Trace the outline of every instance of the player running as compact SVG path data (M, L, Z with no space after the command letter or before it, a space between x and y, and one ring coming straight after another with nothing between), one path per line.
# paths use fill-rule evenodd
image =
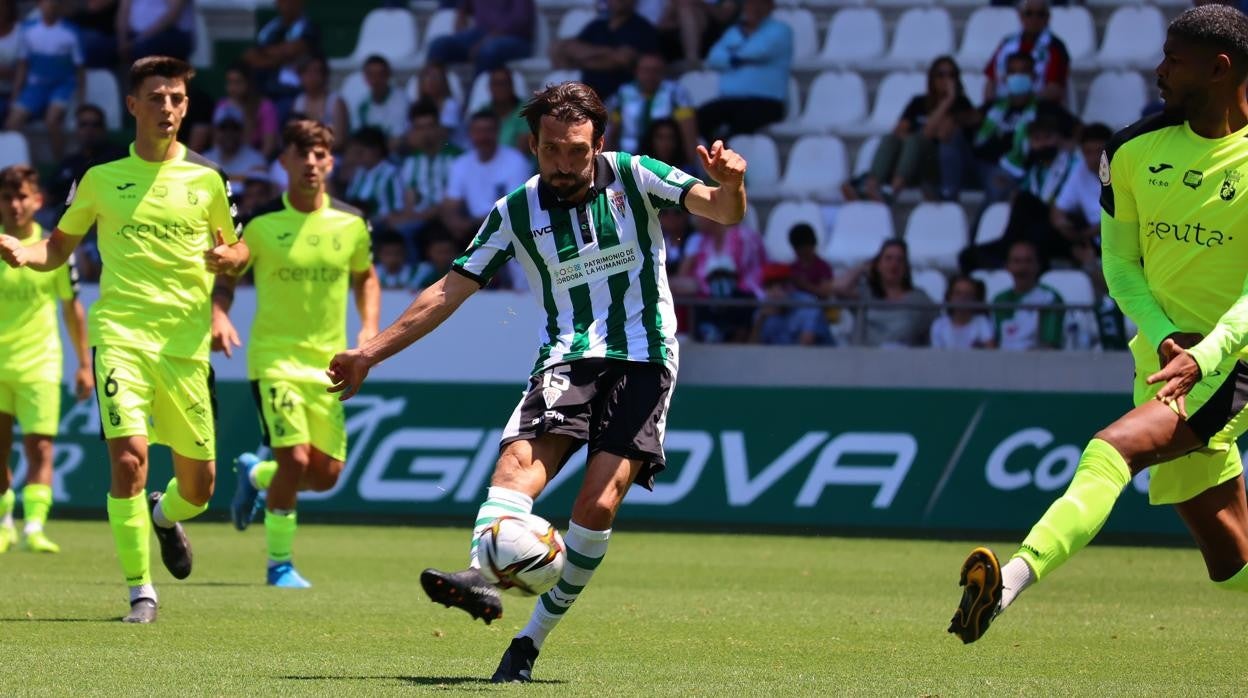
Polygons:
M8 463L15 419L22 429L27 468L22 497L25 515L23 547L29 551L55 553L61 548L47 537L43 529L52 503L53 441L59 426L63 358L55 308L59 300L64 321L79 363L74 382L78 400L89 398L94 382L88 358L85 313L79 298L77 275L71 256L64 269L51 274L0 266L0 458L0 554L18 542L12 517L15 495ZM17 165L0 170L0 235L29 246L41 240L44 232L33 216L45 203L36 172L32 167Z
M288 192L257 212L244 228L255 274L257 308L248 346L248 370L266 444L273 448L275 460L262 461L248 452L238 458L236 494L230 506L235 527L242 531L249 525L259 490L267 490L265 524L268 549L267 584L279 587L302 588L311 586L292 566L292 545L296 527L296 500L298 490L326 491L335 485L345 460L347 444L343 405L325 389L330 385L323 370L333 354L346 348L346 295L350 285L361 321L357 347L377 334L381 288L371 260L370 231L361 211L328 196L327 187L333 167L333 132L314 120L297 120L285 126L280 161L289 178ZM229 356L240 340L228 316L233 297L234 277L222 276L214 292L213 344Z
M607 113L597 94L581 83L571 82L545 88L522 111L531 129L530 146L539 160L539 174L496 204L466 252L454 262L452 272L422 293L396 322L363 347L335 356L328 373L345 400L356 393L370 368L432 331L514 256L520 262L546 318L539 334L541 343L528 388L505 429L491 485L475 521L468 569L450 574L429 568L420 577L432 600L456 606L488 623L502 615L500 594L480 573L476 550L481 533L500 515L531 512L534 500L577 448L588 442L589 461L566 535L567 563L557 587L541 596L527 625L512 642L493 677L495 682L528 681L544 640L586 586L604 556L617 510L633 481L649 489L664 466L663 436L678 363L675 316L665 270L665 251L657 211L675 206L728 225L740 221L746 211L745 160L719 142L699 150L706 172L721 185L713 188L662 162L624 153L602 152Z
M1248 105L1244 85L1248 74L1248 17L1226 5L1208 5L1186 10L1170 24L1162 61L1156 72L1167 111L1141 120L1113 136L1101 161L1104 272L1112 297L1141 330L1130 344L1136 367L1135 408L1096 434L1085 449L1070 486L1035 525L1014 557L1002 568L992 550L975 548L962 567L963 596L949 629L967 643L976 641L1025 588L1051 573L1095 537L1131 476L1152 465L1150 503L1174 505L1202 551L1210 579L1221 589L1248 592L1248 504L1236 441L1248 425L1248 219Z
M130 589L130 611L122 621L147 624L157 618L157 596L150 577L149 530L156 532L164 565L180 580L191 574L192 550L180 523L203 512L212 493L215 470L215 407L208 353L211 318L210 294L214 273L237 273L247 264L248 252L237 236L225 175L213 164L176 141L176 135L188 108L187 84L195 72L187 63L170 57L150 56L132 64L126 104L137 125L129 156L90 168L72 190L70 206L49 239L25 247L12 238L0 238L0 257L12 266L51 271L63 265L91 227L96 226L103 266L99 298L90 311L89 328L102 429L111 461L111 485L106 504L120 563ZM167 444L172 450L175 475L164 492L145 493L149 444Z

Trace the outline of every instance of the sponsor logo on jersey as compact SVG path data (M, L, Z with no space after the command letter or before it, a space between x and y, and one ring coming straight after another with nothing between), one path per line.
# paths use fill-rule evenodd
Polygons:
M149 239L166 240L179 239L186 240L201 236L194 227L180 222L160 222L156 223L129 223L116 230L117 235L129 241Z
M1147 167L1149 171L1154 174L1158 174L1163 171L1174 168L1173 166L1167 163L1160 163L1153 166Z
M302 267L283 267L276 270L274 274L278 280L290 282L310 282L333 283L343 278L345 271L339 268L323 267L306 268Z
M558 289L605 278L617 273L631 271L641 266L641 256L636 243L611 248L560 263L551 270L554 284Z
M1185 173L1183 177L1183 184L1193 189L1197 189L1203 182L1203 172L1189 168Z
M535 239L553 232L553 226L548 226L532 229L530 232L531 237Z
M1222 245L1226 242L1233 240L1233 236L1227 236L1222 231L1209 229L1199 222L1195 223L1172 223L1163 221L1151 220L1146 225L1146 238L1155 238L1161 241L1173 241L1188 244L1193 244L1208 248Z
M168 192L168 188L165 185L157 184L152 187L151 191L152 195L159 198L163 198L167 196Z
M136 183L132 182L128 182L120 185L116 185L116 190L121 191L125 191L131 188L136 186Z

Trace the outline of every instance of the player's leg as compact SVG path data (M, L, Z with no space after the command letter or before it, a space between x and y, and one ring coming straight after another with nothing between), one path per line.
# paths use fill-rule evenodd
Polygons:
M8 411L0 410L0 553L5 552L18 541L12 515L16 498L12 486L13 474L9 467L14 421L11 407ZM4 386L0 385L0 401L7 392Z
M1233 591L1248 592L1248 500L1245 495L1245 479L1242 474L1213 487L1191 499L1174 506L1193 536L1203 556L1210 579L1220 588Z
M267 583L272 586L287 588L305 588L311 586L295 569L292 562L293 554L293 542L297 525L297 492L303 487L310 465L311 448L307 443L294 446L273 448L277 468L267 488L265 522L266 541L268 550Z
M67 111L67 103L60 101L52 101L46 111L45 116L45 124L48 132L50 148L54 158L58 161L63 158L65 150L65 135L64 124Z
M150 543L151 523L146 501L145 485L148 467L148 444L145 436L127 436L107 439L111 471L110 493L107 500L107 512L119 561L129 588L131 611L123 620L127 622L147 623L155 620L157 597L150 574Z
M17 416L23 432L23 443L27 464L26 483L22 492L24 515L24 547L29 551L55 553L59 551L59 546L47 538L44 528L52 502L52 489L54 446L53 441L59 430L62 385L49 382L21 386L17 398Z
M277 379L251 381L252 394L260 421L263 445L272 449L295 447L310 443L307 413L303 398L307 392L294 382ZM275 457L263 460L253 453L245 452L237 457L235 463L236 479L235 492L231 502L231 518L237 531L245 530L262 508L261 494L269 489L280 465ZM333 395L326 393L322 388L319 392L333 399Z

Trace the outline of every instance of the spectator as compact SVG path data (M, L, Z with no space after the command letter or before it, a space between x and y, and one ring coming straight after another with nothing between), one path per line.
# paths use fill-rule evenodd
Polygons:
M876 151L870 171L863 183L863 194L873 201L892 200L908 186L921 184L927 199L956 200L961 189L963 175L968 165L965 155L969 149L964 133L978 121L978 114L964 93L959 67L952 57L942 55L930 65L927 75L927 92L912 99L906 107L892 133L882 139ZM849 186L845 198L857 198L858 192Z
M345 197L348 202L365 212L365 216L377 229L387 229L387 218L403 207L403 193L397 169L387 158L389 154L386 135L377 127L365 127L355 132L350 139L347 156L354 166L354 174L346 190Z
M401 90L394 88L391 83L392 74L390 65L386 59L379 55L372 55L366 59L362 71L370 92L361 101L350 106L353 116L352 122L356 128L371 127L379 128L388 137L391 148L396 147L407 128L408 100Z
M382 289L393 289L412 290L414 270L408 262L408 255L406 246L402 238L394 232L387 231L375 235L375 244L376 270Z
M696 222L701 232L688 242L693 251L688 253L676 280L672 282L673 291L683 294L696 294L705 298L736 299L758 299L762 297L762 272L765 256L761 235L742 224L727 226L708 219L698 218ZM694 317L695 339L709 343L742 342L748 338L753 322L751 309L744 307L695 307Z
M109 142L104 113L97 105L87 103L79 106L75 111L75 119L78 150L63 159L57 169L57 173L50 183L49 191L52 197L51 201L60 209L60 203L66 201L73 184L79 180L90 167L126 156L126 149Z
M214 128L213 121L215 110L216 99L199 87L197 82L193 80L187 86L187 94L188 108L187 113L181 124L178 135L178 140L186 144L190 150L201 153L210 148Z
M121 61L126 64L150 55L165 55L188 61L195 45L193 0L120 0L117 18L118 51Z
M772 345L800 345L807 346L832 344L832 338L822 307L789 305L782 302L800 299L805 295L795 291L791 282L792 270L787 264L767 264L764 268L762 277L764 300L755 314L750 342Z
M939 349L990 349L996 346L994 327L986 311L967 308L951 308L933 322L930 333L931 347ZM962 304L985 303L986 291L983 281L967 276L957 276L951 282L945 296L945 302L951 304Z
M452 263L458 255L458 249L450 235L442 226L437 225L425 231L423 238L422 260L415 270L410 287L412 291L420 291L441 279L450 272Z
M669 0L657 23L660 45L665 59L681 62L679 71L699 69L706 48L718 40L736 18L740 7L736 0Z
M430 44L426 61L443 65L472 61L475 66L474 74L505 65L509 61L527 57L532 53L532 40L536 17L535 0L460 0L456 10L456 33L439 37Z
M838 290L844 295L849 295L869 302L860 321L863 325L862 341L866 346L881 347L923 346L927 343L927 335L935 315L935 307L932 300L921 290L914 287L906 242L892 238L884 243L875 257L868 263L855 269Z
M695 149L693 162L686 160L690 149L686 143L679 124L669 117L650 122L648 129L643 135L636 154L646 155L679 168L683 172L697 172L702 168Z
M83 50L85 65L90 68L114 68L118 62L118 45L117 32L118 0L86 0L70 17L70 22L78 28Z
M304 0L275 0L276 15L258 31L256 45L243 52L242 60L255 72L257 80L264 94L276 100L284 117L302 88L305 94L308 88L301 74L309 59L320 54L320 29L306 14ZM333 121L305 111L303 113L332 126ZM335 133L346 134L345 129Z
M440 122L437 106L422 100L411 108L411 127L407 135L407 144L412 150L400 166L400 181L404 194L404 204L401 210L392 214L389 224L409 241L424 227L441 216L441 203L445 197L452 165L462 153L461 149L446 140L446 130Z
M453 96L445 67L438 64L426 64L419 73L417 102L426 101L435 105L438 109L440 122L454 138L458 141L462 126L461 115L461 105Z
M833 272L832 267L817 254L817 238L814 230L809 224L801 223L794 226L789 232L789 242L795 254L795 260L791 264L791 273L790 281L795 291L811 298L828 299L834 295Z
M18 45L18 63L14 81L15 100L7 117L6 129L20 130L30 118L43 118L47 128L53 158L58 161L65 155L64 119L71 99L81 103L85 88L85 75L82 51L76 29L62 17L59 0L39 0L38 16L22 23Z
M240 220L248 218L274 198L274 187L266 172L253 170L243 178L238 208Z
M443 220L458 246L464 246L499 199L524 184L534 170L528 159L513 147L498 144L499 123L493 113L485 109L473 114L469 121L468 134L472 149L458 158L452 165L445 197L441 203Z
M1031 74L1033 78L1033 90L1042 99L1064 103L1067 95L1067 86L1070 74L1070 56L1063 42L1050 31L1049 26L1050 13L1048 0L1022 0L1018 3L1021 31L1004 38L995 51L984 71L987 78L984 95L984 104L993 102L1001 95L1009 92L1006 64L1011 56L1017 53L1026 53L1033 58Z
M13 81L15 77L19 58L19 47L20 33L17 0L0 0L0 123L6 122L14 93Z
M582 81L594 89L604 102L613 96L618 88L632 78L638 55L657 51L657 34L654 25L636 13L636 0L606 0L607 15L589 22L574 39L560 40L552 44L550 53L552 64L557 68L576 68L582 70Z
M1058 349L1062 346L1063 311L1059 309L1047 310L1005 308L994 310L997 340L1000 348L1007 350ZM1060 305L1064 303L1062 297L1054 289L1039 283L1040 261L1035 245L1027 240L1017 240L1010 247L1006 267L1014 281L1014 287L998 294L993 300L993 304L1040 305Z
M692 243L692 226L689 214L680 207L662 209L659 213L660 226L664 236L665 261L669 278L674 279L678 276L683 260L694 251ZM690 293L697 292L693 288Z
M709 141L740 133L751 133L784 118L788 93L788 82L793 55L792 33L788 25L771 17L775 0L744 0L739 21L727 30L711 49L707 61L708 66L719 73L719 98L705 104L697 112L699 132Z
M1096 266L1100 243L1100 197L1102 186L1099 176L1100 158L1112 134L1111 130L1105 124L1095 123L1084 126L1080 135L1081 160L1073 169L1057 196L1051 208L1051 224L1064 242L1069 245L1069 257L1084 267Z
M528 124L521 114L523 104L515 91L511 71L505 68L495 68L489 72L488 83L490 101L485 108L494 113L500 124L499 142L511 146L523 153L528 152L529 131Z
M608 148L630 153L638 153L642 138L652 124L662 119L672 119L678 127L684 150L675 160L663 160L670 163L699 163L696 151L697 139L697 125L691 99L684 88L677 82L664 79L665 65L661 56L653 52L638 57L633 81L623 85L607 104L610 114L607 135Z
M244 124L232 113L226 110L215 122L213 147L202 155L217 164L229 179L235 192L240 192L247 176L257 171L267 171L268 163L263 155L244 141Z
M230 116L243 125L242 141L269 158L277 152L279 133L279 122L277 110L273 102L259 92L250 69L244 63L236 63L227 69L225 76L225 96L217 102L213 116L214 126Z
M330 126L335 134L346 134L349 130L349 120L347 106L339 93L329 90L329 65L322 55L312 55L303 59L299 69L299 78L302 91L294 100L291 111Z

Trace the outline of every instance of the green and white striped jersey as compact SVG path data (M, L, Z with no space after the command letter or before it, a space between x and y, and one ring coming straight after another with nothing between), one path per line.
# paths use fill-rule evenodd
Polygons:
M593 356L665 364L675 375L678 359L674 307L665 269L666 252L658 218L658 210L684 206L684 196L698 180L662 162L643 156L607 151L596 158L593 188L582 205L563 203L537 175L497 202L468 248L451 268L483 285L511 258L517 258L545 315L534 374L556 364Z

